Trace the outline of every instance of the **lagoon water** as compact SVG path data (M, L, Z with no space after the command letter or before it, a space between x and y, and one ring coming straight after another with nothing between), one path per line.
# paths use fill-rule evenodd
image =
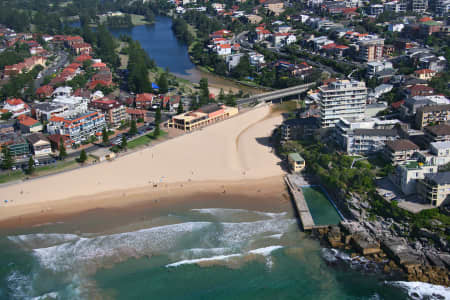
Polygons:
M235 209L208 208L204 209L189 209L151 219L147 225L137 224L130 232L130 224L112 231L95 233L62 231L64 224L50 224L17 234L8 234L0 237L0 299L397 299L408 299L407 291L386 281L379 274L360 271L350 266L350 258L346 254L323 248L318 243L300 232L291 212L273 213Z

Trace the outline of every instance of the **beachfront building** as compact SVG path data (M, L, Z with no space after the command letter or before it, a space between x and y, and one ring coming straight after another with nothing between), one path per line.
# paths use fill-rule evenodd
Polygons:
M224 120L238 114L238 108L215 104L209 104L204 106L203 106L197 110L188 112L178 115L172 117L168 122L168 127L180 129L184 131L190 131L195 130L222 120Z
M305 118L299 118L284 120L280 128L281 130L281 138L282 142L293 140L298 140L307 138L313 136L316 131L319 127L318 119L315 117L307 117Z
M106 119L106 121L109 125L113 127L117 127L121 125L125 121L128 119L128 115L126 111L126 107L120 104L118 101L110 99L104 98L100 98L102 99L97 99L90 102L89 106L94 109L104 114Z
M319 90L320 120L321 127L334 127L337 122L342 118L357 118L362 119L365 113L367 96L367 89L365 84L366 83L352 80L340 80L333 82L331 82L326 85L319 87Z
M305 161L298 153L289 153L288 156L288 161L290 169L295 173L298 173L302 171L305 167L306 166Z
M25 158L28 156L29 152L29 148L28 144L22 135L18 134L14 132L10 132L12 133L8 133L0 134L0 150L4 147L8 147L11 153L16 159Z
M106 126L105 116L97 111L88 111L83 114L75 116L76 117L67 118L55 116L50 119L47 125L47 131L51 134L55 134L64 135L68 137L75 143L81 143L81 141L87 140L91 136L101 132Z
M394 128L396 124L401 123L397 120L381 120L374 118L359 120L345 119L341 118L335 127L335 134L334 134L336 143L340 145L341 148L349 154L365 155L379 151L383 149L387 141L393 141L399 138L399 132Z
M31 150L35 157L39 157L48 156L51 154L51 145L49 140L41 133L34 133L27 136L26 139L28 142L30 146Z
M434 206L438 207L442 205L446 205L450 204L450 172L441 172L439 173L429 174L425 175L424 179L419 181L417 185L417 191L419 195L429 203Z

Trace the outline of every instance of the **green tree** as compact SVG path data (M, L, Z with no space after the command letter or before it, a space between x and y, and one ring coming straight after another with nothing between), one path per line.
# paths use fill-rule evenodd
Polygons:
M136 135L137 131L137 127L136 122L137 121L133 120L131 122L130 128L128 133L131 137L132 136Z
M60 139L59 152L59 159L64 160L66 158L67 154L66 147L65 149L63 138Z
M160 124L161 120L161 109L159 106L157 110L156 109L155 118L155 124Z
M201 78L200 82L199 82L201 94L202 97L206 97L209 98L209 94L210 94L208 86L208 79L206 78Z
M180 101L178 105L177 112L177 114L181 114L184 113L183 104L181 100Z
M3 170L4 169L7 170L12 168L14 163L14 160L10 150L8 147L3 147L2 150L3 157L1 166Z
M123 135L121 141L120 147L122 150L126 150L127 146L127 139L125 135Z
M32 156L30 156L28 161L28 165L26 173L31 175L32 174L34 173L35 169L35 164L34 160Z
M165 72L161 74L158 79L157 84L159 88L159 92L163 94L167 93L168 91L168 84L167 75Z
M78 159L79 162L82 163L86 162L87 158L87 155L84 149L83 149L80 154L79 158Z
M104 127L102 131L102 136L103 144L107 145L109 142L109 138L108 133L106 127Z
M160 127L159 123L156 123L156 124L153 134L154 138L157 138L160 134Z

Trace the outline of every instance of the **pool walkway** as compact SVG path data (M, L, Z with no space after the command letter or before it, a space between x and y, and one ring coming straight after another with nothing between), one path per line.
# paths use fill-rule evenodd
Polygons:
M308 206L305 199L302 191L301 186L307 184L305 180L304 184L299 184L302 177L297 175L287 174L284 179L287 185L294 200L295 208L298 214L304 230L311 230L315 228L322 227L327 227L325 226L316 226L311 214Z

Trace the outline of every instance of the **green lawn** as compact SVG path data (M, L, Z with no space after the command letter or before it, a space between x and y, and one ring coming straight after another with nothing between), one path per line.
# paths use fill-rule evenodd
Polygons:
M74 160L70 160L66 161L63 161L56 164L47 165L43 166L38 166L35 171L34 176L46 175L57 172L72 168L78 165L78 163Z
M20 180L24 178L25 176L25 174L20 170L15 170L17 171L12 171L0 175L0 184L3 183L10 182L8 181Z
M127 147L128 149L132 149L146 145L149 145L152 141L156 140L155 139L152 134L147 134L145 135L128 142ZM160 132L160 136L156 139L159 139L167 135L167 132L166 132L162 130Z

